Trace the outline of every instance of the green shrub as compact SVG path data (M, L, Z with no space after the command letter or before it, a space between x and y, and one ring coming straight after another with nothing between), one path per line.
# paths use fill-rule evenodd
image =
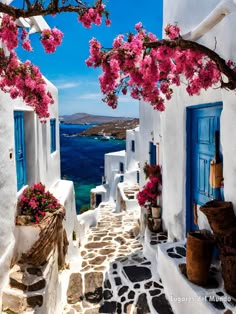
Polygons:
M84 205L80 208L80 212L79 213L81 214L89 210L90 209L90 205L84 204L86 205Z

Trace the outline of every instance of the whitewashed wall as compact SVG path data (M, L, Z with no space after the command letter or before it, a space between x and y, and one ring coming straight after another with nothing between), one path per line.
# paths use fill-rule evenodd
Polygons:
M21 194L23 189L17 192L16 175L15 153L14 130L14 110L25 111L25 138L27 165L27 184L31 185L40 181L44 183L48 189L54 185L60 178L60 162L59 139L59 131L57 128L57 141L56 145L57 149L52 155L50 152L50 125L49 121L46 125L41 124L36 116L30 107L26 106L20 98L13 100L7 94L0 92L0 159L0 238L0 309L1 307L1 300L2 290L8 279L8 272L13 253L15 242L14 234L17 199ZM47 81L48 87L52 94L56 103L50 107L51 118L58 118L58 102L57 89L51 83Z
M233 202L236 209L236 197L235 193L236 183L236 164L235 160L236 144L234 139L236 134L236 100L235 93L222 90L211 90L204 92L199 96L189 97L185 91L185 87L175 88L173 99L166 104L166 111L160 114L161 142L161 148L163 172L163 219L169 233L169 240L185 238L185 215L186 203L185 199L186 169L186 106L208 103L219 101L223 101L223 109L221 117L221 142L224 161L225 195L225 199ZM190 1L186 0L164 0L164 7L163 26L168 24L177 22L183 33L190 31L200 23L214 8L221 1L211 0L207 1L201 0ZM209 32L198 41L213 49L216 43L216 51L222 55L226 60L231 59L236 62L236 42L234 33L236 26L236 13L233 13L224 19Z
M139 133L139 128L137 128L135 129L126 131L126 170L130 170L138 168L137 167L137 160L138 152L137 137ZM136 142L135 143L135 148L133 152L132 150L132 141Z
M142 101L140 103L139 110L140 122L139 133L137 141L139 149L139 153L140 173L140 187L144 186L146 180L143 172L143 168L146 161L148 164L150 159L149 150L149 142L154 142L152 143L156 145L161 142L162 138L161 139L160 122L160 112L153 110L152 106ZM158 161L158 153L157 156L157 163L161 161L161 145L159 145L160 157L160 161Z
M155 112L149 104L140 101L140 132L139 143L140 149L139 158L141 171L140 186L144 184L145 180L142 170L144 163L149 160L149 142L153 140L154 144L159 143L160 162L163 170L163 190L162 197L164 226L168 231L170 240L185 238L186 224L186 151L186 106L223 101L223 109L221 117L221 141L224 164L224 171L225 199L232 201L236 210L236 196L235 192L236 184L236 162L234 157L236 152L236 126L235 122L236 114L236 93L218 89L210 90L201 93L201 95L192 97L188 96L185 90L186 86L184 85L178 88L174 88L174 95L171 101L167 102L165 112ZM221 1L213 0L206 1L202 0L164 0L163 28L169 23L174 24L177 22L181 29L181 33L184 34L195 28L215 7ZM216 47L216 51L226 60L230 59L236 62L236 42L234 33L236 26L236 13L234 12L227 16L198 41L212 49Z
M121 151L110 153L105 154L105 169L104 173L106 180L106 184L108 185L109 189L109 199L111 200L115 200L116 198L116 191L117 185L120 181L120 176L122 175L120 172L120 162L124 163L124 171L125 169L125 150Z
M10 159L10 153L13 153L14 149L14 140L13 117L13 101L5 93L0 93L0 153L0 203L0 270L1 268L0 277L0 310L1 308L1 298L3 286L5 285L14 246L14 238L13 233L15 221L14 217L16 209L16 188L15 167L14 158ZM1 105L5 103L5 106Z
M138 143L139 135L139 127L135 128L135 129L126 131L126 145L125 164L125 168L124 181L128 183L129 184L133 184L137 183L137 171L139 171L139 159L138 161L139 155L139 147ZM133 140L135 144L134 151L132 151L132 142Z

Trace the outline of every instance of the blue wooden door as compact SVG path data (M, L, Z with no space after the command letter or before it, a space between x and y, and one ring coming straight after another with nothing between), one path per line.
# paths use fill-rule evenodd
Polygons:
M19 111L15 111L14 114L14 125L15 145L15 157L16 163L17 183L17 190L20 190L26 183L26 154L25 150L24 121L24 112Z
M149 142L149 147L150 161L150 165L156 165L156 145L153 144L153 142Z
M194 204L198 205L202 205L211 200L219 197L220 193L220 189L214 189L209 185L210 166L211 160L214 160L215 150L215 137L216 131L220 132L220 117L222 109L222 105L216 105L197 109L191 109L187 119L190 119L190 136L190 168L188 182L190 185L190 193L189 216L187 220L187 230L193 230L198 227L194 224L193 211Z

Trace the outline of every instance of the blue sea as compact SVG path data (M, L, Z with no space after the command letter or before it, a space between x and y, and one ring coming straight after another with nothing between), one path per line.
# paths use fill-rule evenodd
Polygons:
M76 198L76 209L78 214L81 206L90 204L90 190L97 185L102 184L102 177L104 174L104 154L111 152L119 151L125 149L125 140L117 140L113 139L108 141L102 141L91 136L77 136L75 135L89 128L94 125L60 124L60 140L61 162L61 174L62 178L73 181L74 183Z

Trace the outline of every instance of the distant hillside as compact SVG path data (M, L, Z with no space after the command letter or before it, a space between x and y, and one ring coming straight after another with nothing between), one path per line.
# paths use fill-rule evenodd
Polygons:
M117 139L125 139L126 137L126 130L132 129L136 128L139 124L139 119L132 119L130 120L122 121L118 120L111 122L106 123L96 126L90 128L78 134L80 136L86 135L87 136L100 136L104 134L108 136L111 136Z
M107 116L93 115L85 113L77 113L70 115L66 115L60 116L60 119L63 123L68 124L100 124L115 121L119 120L120 121L124 121L131 120L134 118L126 117L119 117Z

